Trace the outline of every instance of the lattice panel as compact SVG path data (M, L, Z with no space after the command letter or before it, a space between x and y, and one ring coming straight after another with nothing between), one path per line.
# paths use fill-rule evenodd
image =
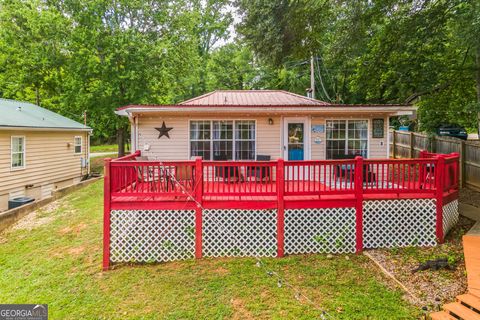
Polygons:
M355 252L356 240L356 213L355 208L342 208L320 209L291 209L285 210L285 253L289 254L310 253L351 253Z
M111 210L110 253L111 262L158 262L178 260L193 258L195 250L195 210Z
M275 257L277 254L277 241L276 210L251 210L229 209L212 209L203 211L203 255L212 257L225 256L266 256Z
M364 248L398 247L413 246L436 246L436 203L434 199L404 199L400 200L385 200L363 201L363 242Z
M451 228L457 223L459 218L458 205L458 200L454 200L443 206L443 224L444 236L448 233Z

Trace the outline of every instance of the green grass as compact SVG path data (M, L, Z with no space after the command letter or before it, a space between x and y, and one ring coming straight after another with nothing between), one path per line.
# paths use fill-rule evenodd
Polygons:
M276 278L268 276L265 270L256 266L254 258L232 258L206 259L146 265L120 266L108 272L101 271L102 241L102 181L99 181L58 201L58 209L39 211L37 219L46 223L35 226L32 230L12 230L3 235L4 243L0 243L0 302L5 303L48 303L51 319L276 319L319 319L319 311L302 299L297 300L291 288L284 286L278 287ZM329 258L325 255L304 255L277 259L264 259L267 269L276 271L332 316L341 319L416 319L419 315L417 309L407 304L401 297L401 293L386 286L382 277L370 261L361 255L351 255L347 260L344 254Z
M113 144L111 145L100 145L90 146L90 151L91 153L98 152L112 152L114 153L118 151L118 146L117 144Z

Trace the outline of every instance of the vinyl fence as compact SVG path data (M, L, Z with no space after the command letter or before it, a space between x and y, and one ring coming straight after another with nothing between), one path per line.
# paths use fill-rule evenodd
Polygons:
M425 150L435 153L449 154L455 152L460 154L460 186L467 187L480 190L480 141L466 141L459 139L447 137L431 136L424 134L412 132L398 131L389 131L390 139L390 157L395 158L415 158L419 156L420 151Z

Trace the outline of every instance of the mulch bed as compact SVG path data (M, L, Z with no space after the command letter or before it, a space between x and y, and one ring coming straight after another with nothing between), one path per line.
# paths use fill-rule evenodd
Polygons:
M444 244L434 247L420 247L422 248L411 247L396 249L387 249L369 250L370 255L401 282L412 293L421 301L416 300L405 294L405 298L412 303L421 306L428 306L430 310L436 308L440 305L446 302L451 302L456 296L465 292L467 287L462 243L461 240L463 235L474 225L474 221L460 215L459 222L447 235ZM435 271L430 269L413 273L412 272L420 263L439 258L447 258L450 263L455 266L455 270L448 270L444 269ZM480 193L474 198L478 200L480 206Z

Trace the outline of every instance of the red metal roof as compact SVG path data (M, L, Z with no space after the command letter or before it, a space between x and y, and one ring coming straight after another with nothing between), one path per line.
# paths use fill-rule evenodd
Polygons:
M260 107L280 107L284 108L293 107L320 107L343 108L362 107L366 108L370 107L383 108L390 110L401 107L411 107L410 105L394 104L344 104L330 103L310 98L293 93L281 90L217 90L212 92L193 98L177 104L155 105L129 105L117 108L118 111L133 108L149 109L156 108L197 108L220 107L251 108Z
M217 90L201 96L179 103L181 105L198 106L196 105L209 106L230 106L234 105L245 106L293 106L297 105L306 106L322 106L329 105L329 103L323 101L317 100L282 90Z

